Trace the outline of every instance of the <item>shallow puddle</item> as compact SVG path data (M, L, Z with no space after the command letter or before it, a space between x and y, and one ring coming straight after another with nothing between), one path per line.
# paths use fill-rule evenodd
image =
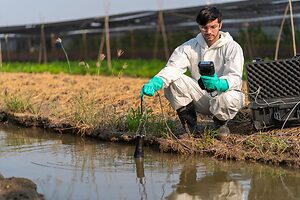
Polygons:
M57 200L76 199L80 200L87 199L93 200L98 199L149 199L153 200L162 199L257 199L271 200L282 199L300 199L300 171L292 169L240 162L228 162L218 161L211 158L202 158L198 156L182 156L174 154L160 153L148 148L144 149L145 157L142 161L133 159L134 146L111 143L104 143L97 140L86 139L69 135L63 135L38 129L12 127L14 126L0 125L0 173L5 177L22 177L30 179L37 184L39 192L45 195L46 199Z

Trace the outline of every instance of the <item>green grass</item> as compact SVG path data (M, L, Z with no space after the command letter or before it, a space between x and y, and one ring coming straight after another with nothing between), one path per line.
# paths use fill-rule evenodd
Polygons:
M31 103L29 99L30 98L24 98L13 95L5 95L4 98L4 106L8 111L15 112L21 112L19 113L27 112L34 113L34 111Z
M106 60L102 62L100 67L96 67L96 61L87 61L83 62L77 61L71 61L70 64L71 70L71 74L82 75L86 74L97 75L129 76L134 77L138 77L151 78L162 69L166 65L166 61L162 60L158 60L126 59L116 59L112 61L112 71L109 70ZM39 64L31 62L19 62L3 63L3 65L0 69L0 72L16 72L37 73L41 73L48 72L54 74L62 73L69 74L69 67L67 62L58 61L54 61L46 64ZM245 69L243 75L243 80L247 79Z
M85 63L78 61L71 61L70 64L71 70L71 74L78 74L82 75L86 74L97 75L99 70L99 74L104 75L126 76L139 77L151 77L155 75L165 65L166 61L156 60L122 60L118 59L112 61L112 71L108 70L107 62L104 60L99 68L96 67L96 61L85 61ZM36 73L40 73L47 72L55 74L62 73L69 74L69 68L67 62L54 61L46 64L40 64L29 62L18 62L4 63L0 71L3 72L17 72Z
M116 128L120 131L127 131L131 132L142 131L143 134L151 133L153 135L163 136L167 134L167 131L164 119L162 116L156 115L152 113L154 112L150 109L147 109L142 115L140 108L135 109L131 108L124 116L117 119L115 125L116 123ZM175 130L175 125L173 120L171 120L167 119L168 126L169 126L171 130Z

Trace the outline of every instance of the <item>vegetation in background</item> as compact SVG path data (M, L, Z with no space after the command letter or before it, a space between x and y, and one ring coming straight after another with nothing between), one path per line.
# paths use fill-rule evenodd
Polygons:
M126 32L111 34L110 40L111 39L110 43L112 51L113 56L118 56L114 54L115 50L119 49L123 49L125 53L123 56L133 58L145 58L149 59L158 58L164 59L164 55L156 54L158 55L153 55L154 46L157 45L157 50L162 53L164 48L163 44L163 40L161 34L156 35L156 32L146 31L134 31L132 32ZM170 52L171 52L179 45L188 40L192 38L197 34L198 34L196 26L195 29L196 30L186 31L168 32L168 44ZM86 45L88 48L86 53L89 55L93 52L98 52L100 43L101 35L92 35L92 34L87 37ZM84 46L82 40L81 35L73 37L66 46L66 51L78 50L79 46L83 55L84 50ZM157 41L155 40L157 36Z
M274 29L275 30L267 30L262 26L256 26L254 27L250 26L247 28L240 28L237 35L234 38L241 46L243 49L245 58L248 60L252 60L258 58L266 58L273 60L275 55L275 51L276 45L277 40L278 30ZM279 56L281 59L293 57L293 51L292 38L291 27L289 23L285 23L282 34L280 39ZM300 46L300 29L295 29L296 46Z
M151 77L154 75L166 64L165 61L157 60L124 60L119 59L111 61L113 66L112 71L109 70L106 60L103 60L101 66L97 67L96 61L85 61L87 62L79 61L74 61L70 62L71 67L72 71L71 74L80 75L90 74L93 75L107 75L120 76L120 75L136 77ZM55 74L62 73L69 74L69 71L67 62L56 61L54 62L50 62L46 64L42 64L27 62L18 62L4 63L2 68L0 68L0 72L17 72L36 73L40 73L47 72Z
M32 62L5 62L5 58L2 69L0 67L0 72L16 72L39 73L45 72L54 73L63 73L80 74L102 75L125 76L152 78L159 70L165 66L167 60L164 56L164 48L162 38L160 34L156 36L156 32L147 32L142 34L137 31L130 33L117 33L111 37L112 61L112 71L108 68L105 56L106 51L104 47L102 54L103 56L100 60L92 59L98 55L100 39L99 35L89 35L86 41L86 45L83 45L81 37L66 38L65 48L67 52L71 54L72 60L69 67L67 61L53 61L46 64L39 64ZM242 46L246 60L245 65L254 59L259 57L265 59L274 59L277 32L272 31L273 35L270 35L271 30L265 30L262 26L249 27L240 28L236 34L232 33L236 41ZM167 32L168 36L168 45L170 53L179 45L198 34L198 30L193 30L182 32ZM281 38L279 58L289 55L293 57L290 24L285 24ZM298 47L300 44L300 30L296 29L295 34ZM61 55L61 49L51 49L50 53ZM244 69L243 79L246 80L246 72ZM129 58L145 58L143 59L127 59Z
M133 60L129 59L118 59L116 60L112 60L112 71L109 70L106 60L102 60L101 66L97 65L97 61L86 61L88 62L80 61L72 61L70 65L72 70L71 74L78 75L84 75L88 74L93 75L101 75L124 76L150 78L154 76L157 73L165 66L166 62L162 60L145 60L137 59ZM69 74L68 62L57 61L53 61L46 64L41 64L29 62L18 62L4 63L2 68L0 68L0 72L14 72L37 73L42 73L46 72L54 74L62 73ZM243 77L244 81L246 78L246 73L244 69ZM188 72L185 74L190 75ZM250 61L245 62L249 63Z

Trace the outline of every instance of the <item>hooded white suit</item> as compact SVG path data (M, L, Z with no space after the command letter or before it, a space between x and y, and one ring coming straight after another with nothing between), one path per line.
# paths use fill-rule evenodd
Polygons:
M168 99L175 110L187 105L193 101L197 112L207 115L211 114L221 120L227 120L232 119L243 105L244 100L244 96L241 91L242 83L242 76L244 60L242 49L238 43L234 41L230 34L220 31L221 37L211 46L209 48L201 33L194 38L177 47L169 59L166 65L156 76L161 78L164 83L164 90L166 98ZM215 71L218 77L227 80L229 88L226 92L219 93L219 95L213 97L206 91L200 88L197 81L200 77L198 66L199 61L214 61ZM191 73L192 78L184 74L188 68Z

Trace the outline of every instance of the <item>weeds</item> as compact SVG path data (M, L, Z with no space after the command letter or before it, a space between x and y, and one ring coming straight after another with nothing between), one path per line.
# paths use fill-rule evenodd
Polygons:
M130 131L137 131L138 127L139 127L140 123L145 123L147 116L147 114L142 115L141 110L139 107L137 110L135 110L132 108L131 108L125 118L125 127Z
M97 60L96 64L97 72L98 77L100 74L100 68L104 59L105 59L105 55L104 54L100 54L98 59Z
M140 108L135 109L131 108L123 117L124 118L119 118L118 123L117 123L120 130L120 126L121 128L123 123L124 124L123 129L124 131L135 132L136 132L140 125L141 124L145 124L144 127L145 131L151 133L151 135L158 135L162 136L167 135L166 127L165 124L164 119L160 116L154 115L152 109L147 109L142 115ZM173 121L167 121L168 124L173 130L175 126L172 122Z
M8 94L4 96L4 105L5 109L6 109L11 112L21 113L22 112L27 112L34 113L34 110L32 105L29 99L30 98L24 98L13 95Z
M288 144L283 140L279 138L277 138L271 135L265 134L263 136L262 134L262 139L261 144L263 144L266 151L270 151L280 155L288 148Z
M62 40L59 38L57 38L56 43L56 45L62 49L68 64L69 69L69 73L71 73L71 68L70 63L67 52L66 51L62 43Z
M78 63L78 66L83 66L85 70L85 73L88 74L89 74L89 71L90 67L88 63L83 61L82 61Z
M129 65L125 62L122 66L122 67L118 73L118 74L119 79L122 75L123 77L123 72L128 66ZM125 52L121 49L117 49L117 59L119 59L124 53Z
M250 147L252 150L256 150L261 154L265 154L269 153L277 155L280 155L284 153L285 151L289 146L285 141L280 138L267 134L261 134L257 136L259 137L254 137L250 139L245 141L246 146Z
M117 58L121 57L124 53L125 52L121 49L117 49Z
M124 63L121 70L119 71L118 75L119 79L122 75L123 77L123 71L128 67L127 63Z
M173 133L175 129L175 125L173 121L172 120L168 120L165 122L164 118L161 116L153 115L152 114L148 120L148 122L146 125L146 130L151 133L151 135L159 137L167 137L167 138L171 137L169 132L165 124L166 122Z
M96 126L99 120L99 114L100 116L99 110L96 106L95 101L93 98L85 98L81 93L77 98L77 96L74 98L74 102L73 107L74 111L72 115L72 118L78 126L84 126L90 128L92 128Z
M203 134L202 139L198 141L197 146L200 149L204 149L208 147L209 147L214 144L215 141L216 131L208 128L205 128L203 132Z

